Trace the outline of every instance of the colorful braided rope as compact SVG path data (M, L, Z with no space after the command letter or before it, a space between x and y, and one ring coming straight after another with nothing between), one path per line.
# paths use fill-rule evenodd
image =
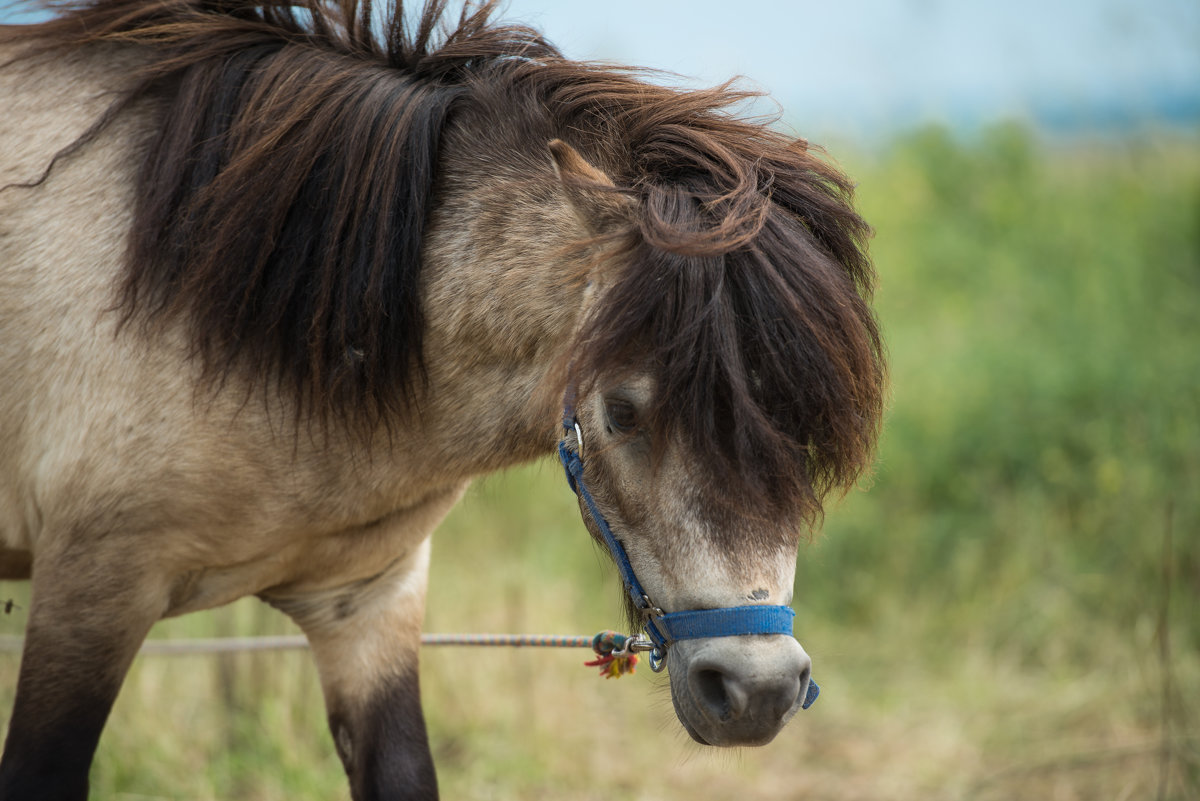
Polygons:
M451 645L474 646L541 647L558 647L562 648L583 647L592 647L594 638L583 636L514 634L422 634L421 641L423 646Z
M599 668L600 675L606 678L615 678L634 673L639 657L634 653L626 651L630 636L615 631L607 630L591 637L579 636L544 635L472 634L423 634L421 640L423 646L437 646L442 645L465 646L550 647L568 648L579 647L591 647L596 655L596 659L585 662L585 666Z

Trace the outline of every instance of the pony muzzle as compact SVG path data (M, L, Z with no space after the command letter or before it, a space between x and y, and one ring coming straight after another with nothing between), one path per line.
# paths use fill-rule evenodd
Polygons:
M717 746L758 746L770 742L797 711L815 698L815 685L811 679L811 659L793 637L765 636L727 637L676 643L672 648L671 682L672 698L679 719L692 738L701 744Z

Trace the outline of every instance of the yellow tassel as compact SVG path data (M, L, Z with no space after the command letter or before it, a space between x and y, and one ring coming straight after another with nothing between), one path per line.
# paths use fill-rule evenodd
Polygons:
M634 673L638 659L637 655L631 654L629 655L612 659L609 663L602 668L602 672L605 678L619 678L625 675Z

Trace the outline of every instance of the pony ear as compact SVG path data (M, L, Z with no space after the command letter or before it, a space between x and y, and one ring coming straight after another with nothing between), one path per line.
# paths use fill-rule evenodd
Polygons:
M632 201L619 191L607 174L587 161L574 147L559 139L553 139L548 144L555 172L561 184L568 203L582 224L594 235L608 233L615 226L628 225L632 217Z

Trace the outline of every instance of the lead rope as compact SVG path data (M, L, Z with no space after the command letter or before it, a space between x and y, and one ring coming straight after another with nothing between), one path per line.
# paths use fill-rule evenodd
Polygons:
M616 678L633 673L638 662L637 652L650 650L654 646L642 635L626 635L615 631L607 630L591 636L536 635L532 634L422 634L421 646L545 647L568 648L591 648L597 657L582 664L600 669L600 675L606 678ZM140 649L142 654L176 656L261 651L299 650L308 649L307 639L301 635L282 635L278 636L211 638L192 638L177 640L147 640ZM24 639L18 636L0 636L0 653L21 653Z
M582 663L588 667L597 667L604 678L617 678L634 673L639 660L637 652L650 650L655 646L640 635L628 635L611 630L606 630L591 637L583 636L485 634L423 634L421 638L422 646L441 646L550 647L569 648L590 647L596 655L595 659Z

